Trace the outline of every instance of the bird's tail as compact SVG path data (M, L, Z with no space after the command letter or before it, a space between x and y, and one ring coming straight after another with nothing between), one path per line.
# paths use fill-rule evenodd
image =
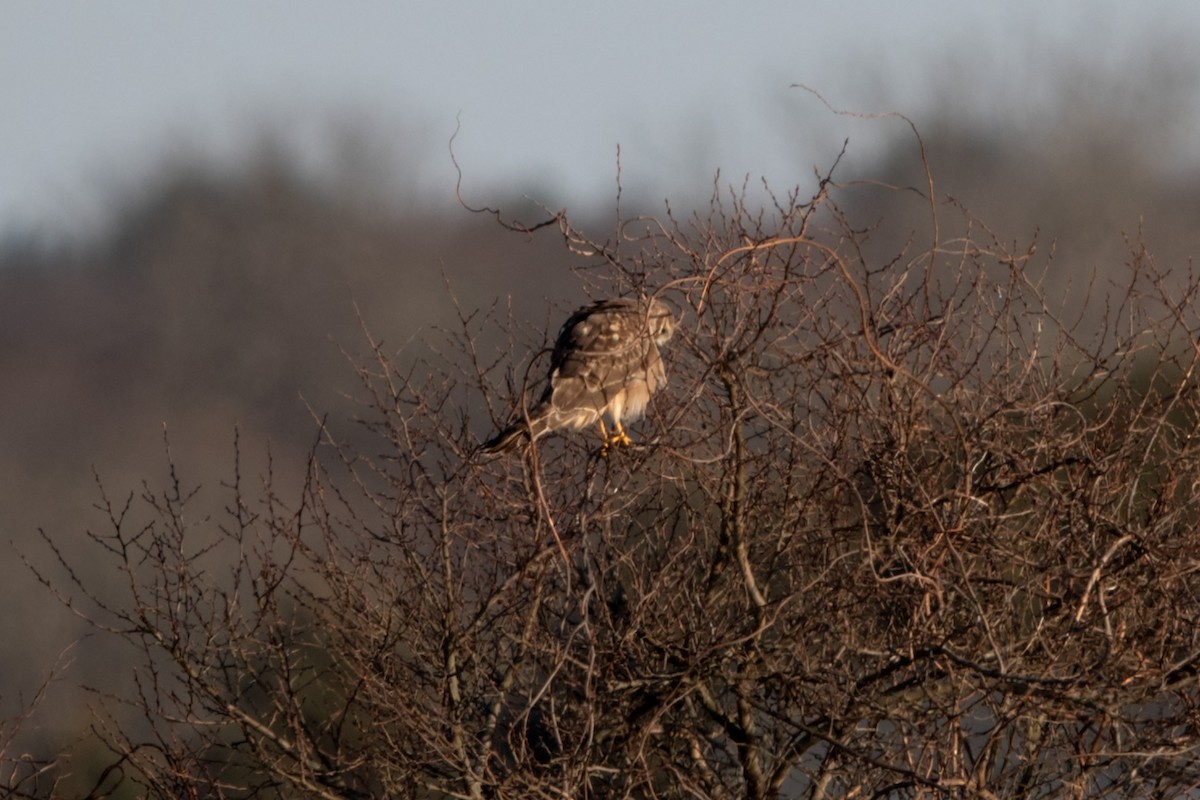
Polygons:
M511 452L518 449L522 449L530 442L529 428L525 421L519 420L509 425L481 445L480 450L486 454L497 455Z
M480 451L486 454L493 454L497 455L525 449L532 440L537 438L548 432L550 426L548 414L544 413L544 409L534 409L528 419L522 418L514 421L480 446Z

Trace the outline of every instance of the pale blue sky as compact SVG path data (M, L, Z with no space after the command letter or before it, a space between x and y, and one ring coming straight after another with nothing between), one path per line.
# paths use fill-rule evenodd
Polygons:
M56 229L96 223L110 189L134 187L160 159L182 148L225 157L245 147L253 132L279 125L309 155L327 153L332 119L357 117L389 133L398 177L440 203L454 192L446 142L460 114L463 128L456 147L471 190L479 200L507 188L544 187L553 205L580 203L612 189L616 145L621 145L624 183L639 194L665 198L707 183L718 166L728 175L763 174L782 184L805 179L814 164L826 165L847 132L856 146L867 149L880 130L829 116L814 99L787 86L799 82L818 88L838 105L863 111L899 109L921 120L946 102L1015 107L1036 102L1047 65L1060 59L1120 71L1167 49L1200 42L1200 5L1183 0L1145 2L1012 0L980 4L963 0L726 3L638 0L603 2L357 2L208 0L186 4L145 0L0 2L0 233L19 225Z

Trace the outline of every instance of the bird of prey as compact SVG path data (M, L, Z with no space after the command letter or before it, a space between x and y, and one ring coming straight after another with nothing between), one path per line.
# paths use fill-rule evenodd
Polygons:
M671 338L676 323L669 308L657 299L603 299L575 311L562 326L552 353L548 383L539 401L527 410L519 407L508 425L481 446L485 453L510 452L549 432L564 428L579 429L590 424L599 424L603 454L611 445L631 443L622 423L641 418L652 393L664 386L667 378L658 347ZM608 416L614 429L611 433L605 428L604 415Z

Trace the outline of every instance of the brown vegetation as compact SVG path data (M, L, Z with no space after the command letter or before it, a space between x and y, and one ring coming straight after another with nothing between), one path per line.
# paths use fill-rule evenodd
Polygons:
M504 419L543 364L546 336L511 328L507 347L486 344L504 320L461 307L459 321L421 359L399 362L377 342L359 365L362 436L323 423L302 479L253 478L239 465L216 493L224 511L212 517L191 511L203 496L182 469L136 496L105 495L106 524L71 549L49 536L59 567L39 573L58 596L137 653L137 682L94 725L115 766L95 782L95 796L123 784L155 797L1177 797L1200 784L1197 665L1200 450L1194 372L1200 358L1195 274L1163 270L1136 248L1115 285L1093 288L1087 316L1046 292L1047 257L997 241L958 208L905 192L923 215L918 237L880 240L848 210L859 193L888 190L839 186L830 175L811 193L796 188L758 208L721 187L699 214L622 220L607 240L584 234L563 215L556 228L590 296L653 290L680 313L677 334L665 351L670 381L635 432L638 443L604 458L586 435L541 439L526 459L478 459L478 438ZM77 565L102 560L123 577L119 597L96 591ZM21 791L45 791L32 777Z

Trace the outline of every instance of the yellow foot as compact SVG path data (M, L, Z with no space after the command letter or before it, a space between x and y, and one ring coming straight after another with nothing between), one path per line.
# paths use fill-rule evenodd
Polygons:
M621 424L618 421L615 425L615 429L610 435L601 417L599 421L599 428L602 442L600 450L600 456L607 458L612 447L619 445L622 446L631 446L633 443Z
M607 458L612 448L618 446L630 446L634 444L623 428L619 427L616 431L610 434L604 431L603 440L600 450L600 456Z

